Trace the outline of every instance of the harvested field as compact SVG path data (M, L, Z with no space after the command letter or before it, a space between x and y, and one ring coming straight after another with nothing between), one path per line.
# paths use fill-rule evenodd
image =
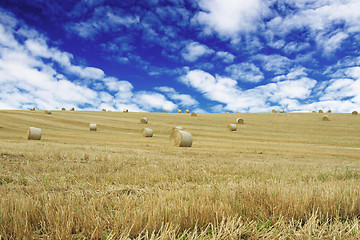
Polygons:
M145 113L151 121L147 125L155 132L152 138L144 138L139 133L143 125L139 123L142 113L65 111L54 111L51 117L44 115L43 111L9 111L1 110L0 118L0 238L33 239L45 238L54 239L126 239L130 238L149 239L292 239L360 239L360 118L351 114L331 113L331 121L326 122L319 120L319 115L310 113L294 113L278 114L264 113L240 114L247 122L236 132L226 131L225 126L237 118L237 113L200 114L195 118L187 114L167 113ZM168 142L173 126L181 126L192 135L192 148L174 147ZM29 126L41 128L41 141L28 141L25 136ZM98 123L102 128L95 133L89 131L89 122Z

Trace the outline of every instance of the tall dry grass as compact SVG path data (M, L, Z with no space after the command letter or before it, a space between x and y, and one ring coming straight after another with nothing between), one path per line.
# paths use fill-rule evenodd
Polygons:
M154 138L142 138L138 131L142 127L138 122L140 114L135 113L67 112L55 112L49 117L35 112L11 111L0 111L0 238L101 239L263 239L359 239L360 188L359 184L360 172L360 149L359 118L350 115L332 113L332 121L323 123L320 116L309 114L240 114L247 122L235 132L228 132L224 126L237 114L199 114L197 118L175 114L147 114L154 133ZM192 148L176 148L168 145L168 137L174 125L180 125L193 134L194 144ZM30 124L43 128L43 137L41 141L28 141L24 139L24 130ZM88 122L98 122L98 132L88 132Z

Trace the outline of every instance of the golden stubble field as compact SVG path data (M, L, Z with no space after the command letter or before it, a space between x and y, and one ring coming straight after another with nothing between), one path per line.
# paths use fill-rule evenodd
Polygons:
M51 116L42 111L1 111L0 112L0 239L218 239L360 239L360 116L349 113L329 113L331 121L322 121L323 114L315 113L247 113L198 114L197 118L183 113L128 113L116 112L52 111ZM169 136L173 126L181 126L193 135L193 145L190 149L169 146ZM39 142L26 140L26 130L30 126L42 128L42 138ZM236 132L229 132L226 127L228 123L235 123L238 117L244 118L245 125L239 124ZM140 130L144 127L149 127L155 132L152 138L141 137ZM98 123L98 131L89 131L89 123ZM140 117L147 117L150 122L145 125L140 123Z

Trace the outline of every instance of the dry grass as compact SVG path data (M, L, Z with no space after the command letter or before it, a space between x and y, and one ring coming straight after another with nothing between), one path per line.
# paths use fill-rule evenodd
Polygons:
M146 117L151 118L149 126L154 132L154 138L143 138L138 134L142 126L138 121L145 113L129 113L110 112L104 115L100 112L54 111L51 117L39 111L0 111L0 238L31 239L35 238L64 239L130 239L260 239L360 239L359 217L360 213L360 130L360 117L349 114L332 113L332 120L324 123L318 115L301 113L271 114L240 114L248 121L235 132L224 131L224 126L238 116L237 114L198 114L198 118L174 113L146 113ZM193 137L193 146L189 148L172 147L168 142L172 127L181 124ZM42 128L42 141L29 141L25 139L28 126ZM89 132L89 122L97 122L101 127L101 131Z

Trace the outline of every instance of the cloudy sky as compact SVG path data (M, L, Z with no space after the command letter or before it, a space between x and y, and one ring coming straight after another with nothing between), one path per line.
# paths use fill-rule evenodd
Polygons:
M331 110L335 112L349 112L360 109L360 0L155 0L128 0L124 1L88 0L73 1L69 0L1 0L0 5L0 109L27 109L34 105L39 109L59 109L63 107L90 110L108 109L117 110L128 109L132 111L154 111L185 109L198 112L266 112L274 108L289 111Z

